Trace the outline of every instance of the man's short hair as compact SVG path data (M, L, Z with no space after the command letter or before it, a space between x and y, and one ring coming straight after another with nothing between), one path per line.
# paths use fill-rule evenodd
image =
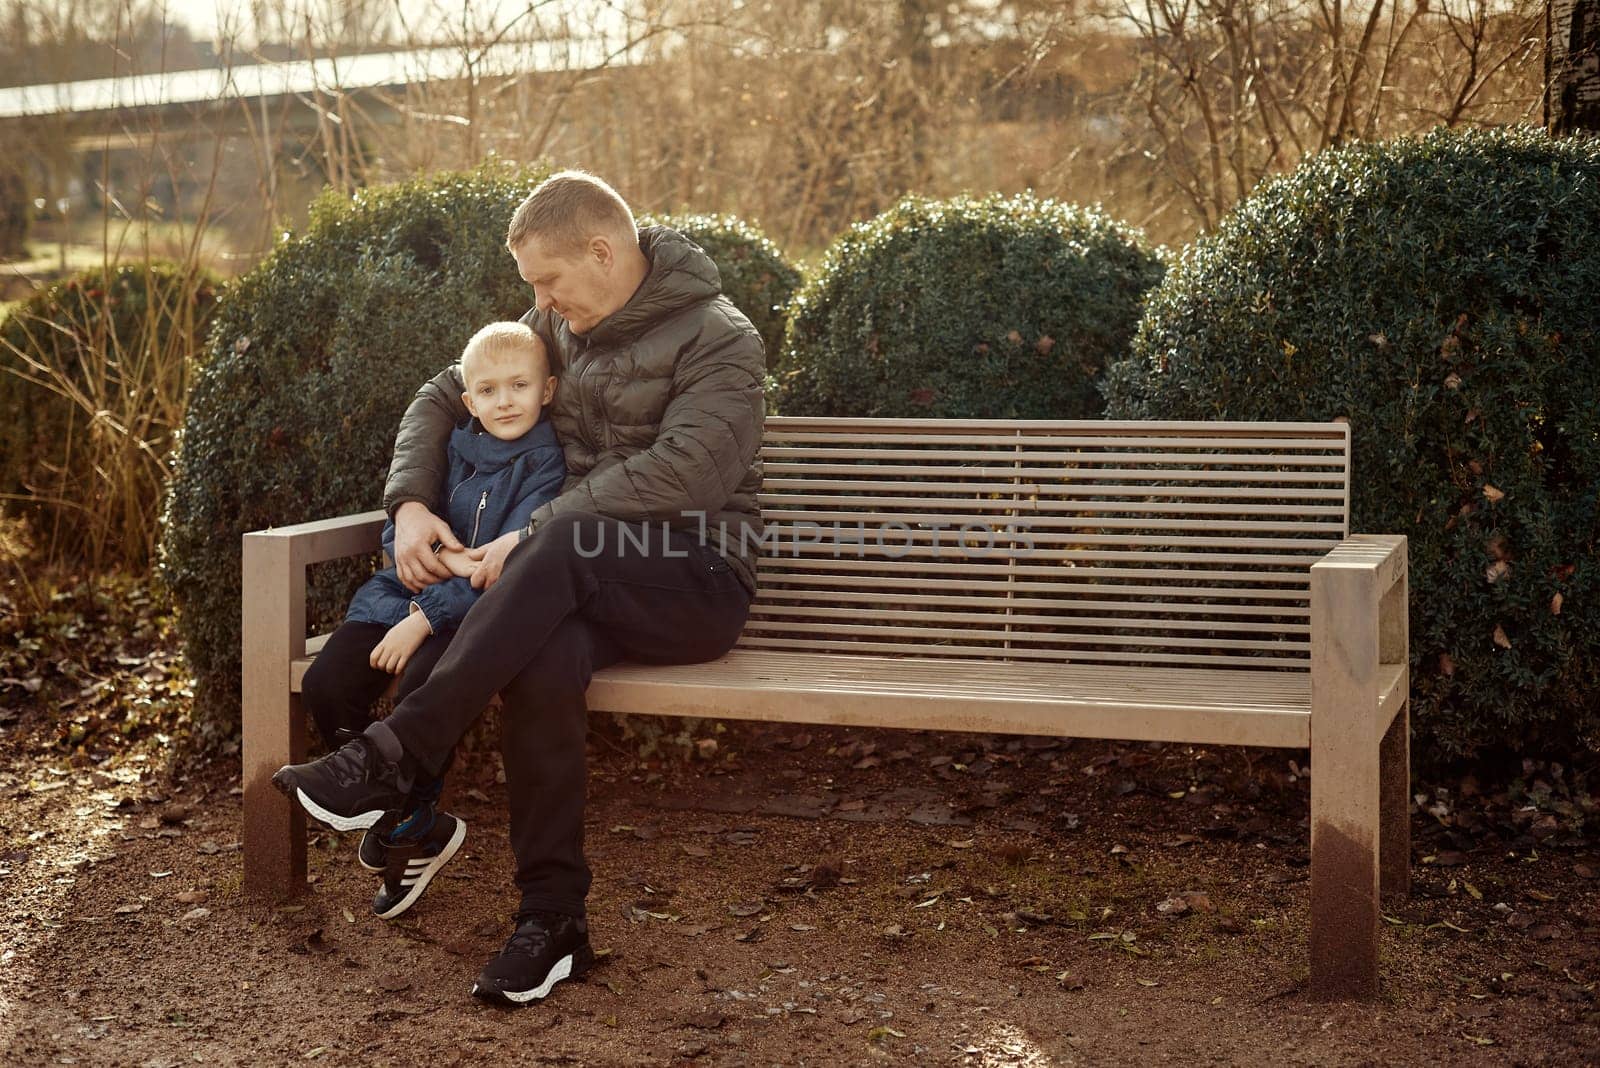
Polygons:
M510 352L530 352L534 354L537 377L542 380L551 373L550 361L543 342L527 324L514 321L492 322L476 332L464 347L458 367L463 381L467 380L469 363L481 357L488 357Z
M508 229L506 245L513 252L530 236L537 235L559 252L570 255L582 248L592 237L603 236L619 239L637 232L633 214L621 196L602 179L583 171L569 170L550 175L516 209Z

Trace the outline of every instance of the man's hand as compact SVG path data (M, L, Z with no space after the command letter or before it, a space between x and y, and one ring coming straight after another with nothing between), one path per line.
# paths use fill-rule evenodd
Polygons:
M368 660L372 667L394 675L400 674L411 657L432 632L425 615L420 611L414 611L403 621L390 628L371 654Z
M444 563L455 577L470 579L480 566L469 554L469 550L461 549L443 548L437 555L437 559Z
M483 546L465 551L468 557L479 562L471 578L472 587L482 590L487 590L498 580L507 557L520 541L520 531L512 531Z
M446 521L435 515L420 501L408 501L401 505L395 512L395 565L399 579L412 594L428 586L452 577L452 570L434 554L432 546L442 542L444 548L459 550L463 548Z

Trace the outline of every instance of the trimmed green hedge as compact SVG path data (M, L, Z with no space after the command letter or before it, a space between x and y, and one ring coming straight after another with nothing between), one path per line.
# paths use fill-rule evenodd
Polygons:
M1600 711L1600 568L1596 562L1600 476L1600 144L1523 131L1437 132L1419 140L1355 145L1316 155L1291 174L1265 183L1191 249L1151 296L1130 356L1107 374L1108 411L1113 418L1350 420L1354 442L1353 530L1409 535L1413 690L1420 754L1433 758L1497 747L1570 747L1593 742Z
M186 417L181 453L166 516L161 573L174 594L187 656L197 677L196 726L206 741L229 736L238 728L241 536L243 532L378 508L400 416L421 384L456 359L465 342L484 322L521 316L532 302L503 241L513 210L544 174L487 167L466 174L444 174L362 191L351 198L326 193L313 204L305 234L284 240L261 265L226 288L215 322L209 355L197 376ZM354 584L370 573L370 561L314 570L307 611L321 623L340 619Z
M165 466L181 415L194 352L201 346L216 299L216 280L208 273L156 260L148 264L91 268L32 296L0 320L0 474L0 493L14 496L4 502L5 511L26 516L56 563L122 564L141 571L152 563L156 512L167 473ZM93 427L95 411L106 412L107 421Z
M773 367L781 350L789 303L802 282L800 272L784 258L778 247L754 226L730 215L683 214L639 219L641 224L658 223L676 230L700 246L718 266L723 292L751 321L763 338L768 368Z
M1161 259L1139 232L1099 212L1030 196L995 196L937 201L909 197L873 220L854 226L835 243L794 300L784 352L777 368L778 410L785 414L886 416L1095 418L1102 408L1096 381L1107 362L1122 355L1138 319L1143 295L1164 273Z
M238 725L241 535L247 531L378 508L399 419L419 386L456 358L468 338L485 322L522 316L533 298L504 247L505 229L517 205L547 172L489 166L466 174L442 174L360 192L353 199L327 194L315 201L305 234L285 239L265 262L226 289L185 420L183 448L166 514L161 571L180 609L180 630L197 680L196 725L205 741L230 737ZM745 309L782 290L782 261L760 235L732 220L678 219L719 265L728 294ZM307 610L318 624L337 622L355 585L370 573L369 560L314 569Z

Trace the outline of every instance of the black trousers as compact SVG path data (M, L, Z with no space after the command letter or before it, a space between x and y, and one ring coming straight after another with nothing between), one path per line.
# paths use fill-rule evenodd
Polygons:
M307 671L302 683L302 701L325 745L334 750L340 746L335 732L340 728L361 732L370 722L372 705L381 697L395 676L371 666L368 658L390 628L377 623L346 621L334 631ZM452 632L430 635L410 658L400 676L395 699L397 703L421 685L450 644Z
M510 830L522 907L582 916L592 876L583 855L587 716L585 694L594 671L625 658L650 663L691 663L714 659L732 648L747 618L751 597L722 556L691 533L666 530L661 523L626 523L587 513L563 513L513 550L498 581L475 603L425 682L397 705L387 724L428 774L441 774L453 748L497 692L502 700L501 740L510 806Z

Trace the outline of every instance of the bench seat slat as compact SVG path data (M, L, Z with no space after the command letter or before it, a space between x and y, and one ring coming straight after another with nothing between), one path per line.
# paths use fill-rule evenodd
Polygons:
M622 712L686 715L864 726L885 724L932 729L1277 746L1309 745L1309 683L1306 675L1069 665L988 664L976 673L970 663L738 650L715 662L672 667L620 664L596 674L588 695L591 708Z

